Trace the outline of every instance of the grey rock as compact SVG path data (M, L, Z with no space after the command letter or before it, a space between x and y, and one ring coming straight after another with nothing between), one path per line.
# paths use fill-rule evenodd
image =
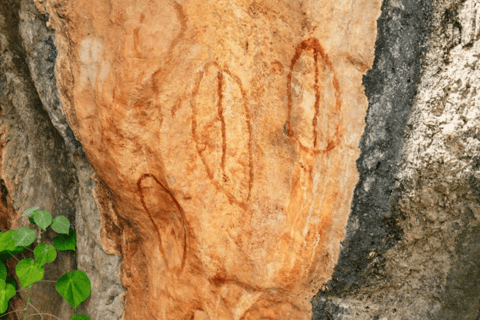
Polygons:
M479 258L480 231L479 226L479 139L480 111L477 96L479 77L477 66L480 49L478 21L480 17L478 1L435 0L431 1L387 0L383 5L378 27L375 65L364 78L369 107L358 166L360 179L355 195L340 258L331 281L312 301L314 319L478 319L480 311Z
M352 202L352 208L339 260L332 278L312 300L313 319L440 319L480 319L480 195L480 103L477 93L480 88L478 60L480 56L480 3L476 0L384 0L379 21L374 67L363 77L369 104L365 130L360 145L361 155L357 162L360 177ZM98 182L81 146L68 125L57 90L55 76L55 32L46 27L47 16L40 14L31 0L0 0L0 225L1 229L31 226L27 219L11 214L21 212L32 205L48 210L55 216L66 215L77 232L77 252L60 252L55 263L46 266L46 279L53 280L74 269L84 270L92 281L92 295L76 310L95 319L120 319L123 313L123 288L119 278L121 257L105 253L100 238L101 217L94 196ZM31 297L37 309L64 319L70 318L74 311L56 291L52 283L37 283ZM28 296L23 291L15 300L23 306ZM48 231L41 239L52 243L55 234ZM14 260L9 265L9 275L13 276Z
M46 266L45 279L55 280L68 271L79 269L87 273L92 283L92 295L79 306L76 313L83 313L94 319L120 319L124 309L122 295L124 290L118 277L120 270L120 260L118 256L104 253L99 237L101 220L93 194L96 183L93 178L93 171L85 156L81 145L75 137L66 120L57 90L54 71L57 52L54 43L55 32L45 27L48 17L39 13L32 0L1 0L0 5L0 132L0 139L3 143L0 174L2 183L2 200L6 208L12 208L14 212L21 212L31 206L37 206L52 213L53 217L64 214L72 223L71 228L77 229L77 252L60 252L55 262ZM68 320L73 314L73 308L56 292L54 283L41 282L34 285L31 298L38 310ZM9 216L6 224L9 229L19 226L32 226L27 219L19 216ZM56 233L47 231L42 240L51 244ZM24 290L17 299L21 307L25 306L27 295ZM13 276L14 263L9 265L9 274ZM34 314L31 307L26 315ZM14 311L10 306L8 311Z

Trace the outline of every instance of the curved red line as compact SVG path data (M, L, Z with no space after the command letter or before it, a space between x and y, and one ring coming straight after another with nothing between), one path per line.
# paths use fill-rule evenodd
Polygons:
M171 191L164 186L154 175L148 173L142 175L137 182L137 188L139 192L140 196L141 202L151 221L156 231L159 242L160 251L166 263L168 268L170 268L168 265L168 260L166 259L166 255L162 247L162 243L161 238L160 231L145 203L143 193L141 187L141 183L144 179L149 177L154 179L161 188L169 195L171 199L175 204L177 208L180 213L184 230L184 250L182 260L181 269L182 273L185 265L187 250L187 226L186 217L183 209L178 202Z
M243 97L246 116L246 120L248 129L249 141L249 184L247 198L245 202L240 201L230 192L221 185L218 182L213 176L213 172L207 162L203 153L204 150L200 150L198 143L199 137L197 134L197 122L196 115L197 111L194 99L198 92L201 81L203 77L203 72L199 72L192 92L193 99L191 100L192 112L192 133L196 149L206 169L207 174L217 190L224 192L230 202L236 204L245 209L246 205L249 201L251 196L251 192L253 185L254 174L253 169L253 155L252 150L253 144L252 131L251 114L248 105L246 93L239 77L233 74L226 68L222 68L215 62L211 62L204 65L204 70L213 65L217 67L220 71L229 75L238 85ZM222 154L222 159L226 155ZM226 148L221 151L225 152Z
M317 140L316 127L318 120L320 94L318 84L318 54L321 54L322 59L333 73L333 84L335 92L336 104L336 109L340 111L342 104L341 94L338 80L333 66L318 39L311 38L303 41L297 46L295 53L291 60L290 71L287 77L287 123L286 127L288 136L296 140L302 149L312 151L316 154L330 151L336 147L340 140L341 134L340 130L342 122L341 117L337 125L334 137L328 141L327 146L321 150L316 150ZM291 87L294 67L304 50L313 50L315 65L315 82L314 87L316 91L315 96L315 114L312 122L314 133L314 145L313 149L303 145L299 140L295 138L295 133L291 127L290 121L291 117L293 100L292 97L292 85Z

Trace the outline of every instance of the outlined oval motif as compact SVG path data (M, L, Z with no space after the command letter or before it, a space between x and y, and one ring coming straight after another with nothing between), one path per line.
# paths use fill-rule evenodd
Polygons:
M289 137L296 140L303 149L316 154L330 151L340 143L342 119L341 113L342 101L338 80L332 64L320 43L317 39L307 39L297 46L295 54L291 61L290 70L287 79L288 116L286 129Z
M216 63L208 63L197 76L192 94L191 104L192 108L192 133L196 149L206 169L207 175L217 189L225 193L230 202L245 208L250 198L253 180L252 143L252 137L251 118L247 98L240 79L226 68L222 68Z
M159 243L160 252L168 269L172 271L174 270L182 272L185 266L187 251L187 222L183 209L175 198L172 192L168 189L152 174L143 174L137 182L137 187L142 205L155 229Z

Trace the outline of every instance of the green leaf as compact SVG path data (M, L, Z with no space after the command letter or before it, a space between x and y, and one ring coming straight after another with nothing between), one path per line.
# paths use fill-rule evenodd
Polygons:
M0 262L0 280L2 280L6 281L7 275L7 269L5 265L1 260Z
M40 243L34 250L34 254L35 258L40 266L42 266L46 264L54 261L57 255L56 250L54 246L43 243Z
M15 289L12 285L7 283L3 280L0 279L0 313L5 313L8 307L8 302L16 293Z
M69 230L70 224L69 220L65 216L61 215L55 218L51 227L52 229L58 233L69 234Z
M15 250L16 246L15 245L15 241L12 237L16 230L9 230L5 232L0 234L0 252L3 251L11 251Z
M69 231L69 235L60 235L54 238L54 245L56 249L61 251L66 250L71 250L75 251L76 245L76 230L70 229Z
M40 209L39 211L35 211L33 214L33 217L36 225L38 225L41 229L46 230L46 228L48 228L52 222L52 217L49 211L45 210L41 211Z
M32 213L39 209L38 205L37 207L30 207L26 210L24 211L23 216L28 216L32 215Z
M76 314L78 315L74 315L70 320L91 320L91 318L85 315L81 314Z
M66 273L57 280L56 285L56 289L65 300L76 310L76 309L80 303L87 299L91 292L91 283L87 275L83 271L75 270L70 273Z
M29 258L20 261L16 267L16 273L21 283L22 289L34 283L42 280L44 275L44 269L39 263L35 263L33 259Z
M35 240L36 235L34 231L26 227L21 227L17 230L14 230L14 235L13 233L12 237L15 241L15 246L30 246Z

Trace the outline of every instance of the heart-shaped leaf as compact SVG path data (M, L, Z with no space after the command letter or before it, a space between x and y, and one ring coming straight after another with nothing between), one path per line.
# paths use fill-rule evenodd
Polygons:
M44 275L44 269L39 263L35 263L33 259L29 258L20 261L16 267L16 273L21 283L22 289L34 283L42 280Z
M15 287L10 284L6 283L5 280L0 280L0 313L4 313L7 310L8 306L8 301L16 294Z
M15 246L30 246L34 241L36 236L34 231L26 227L20 227L18 230L14 230L14 232L12 236L15 241Z
M33 214L33 212L34 212L40 208L38 207L32 207L28 208L28 209L24 211L23 216L29 216Z
M69 230L69 234L67 235L62 234L54 238L54 245L56 249L61 251L66 250L71 250L75 251L76 247L76 230L70 229Z
M0 234L0 252L3 251L7 251L7 250L11 251L15 250L16 246L15 245L15 241L12 236L16 232L13 230L7 230L9 231Z
M70 273L66 273L57 280L56 285L56 289L65 300L75 309L77 308L80 303L87 299L91 292L91 283L87 275L83 271L75 270Z
M55 218L52 224L51 228L58 233L69 234L69 230L70 224L69 220L65 216L61 215Z
M52 222L52 217L49 211L45 210L41 211L40 209L39 211L35 211L33 214L33 217L36 225L38 225L41 229L46 230L46 229Z
M76 314L78 315L74 315L70 320L91 320L91 318L85 315L81 314Z
M56 250L54 246L43 243L40 243L34 250L34 254L35 258L40 266L42 266L46 264L54 261L57 255Z

